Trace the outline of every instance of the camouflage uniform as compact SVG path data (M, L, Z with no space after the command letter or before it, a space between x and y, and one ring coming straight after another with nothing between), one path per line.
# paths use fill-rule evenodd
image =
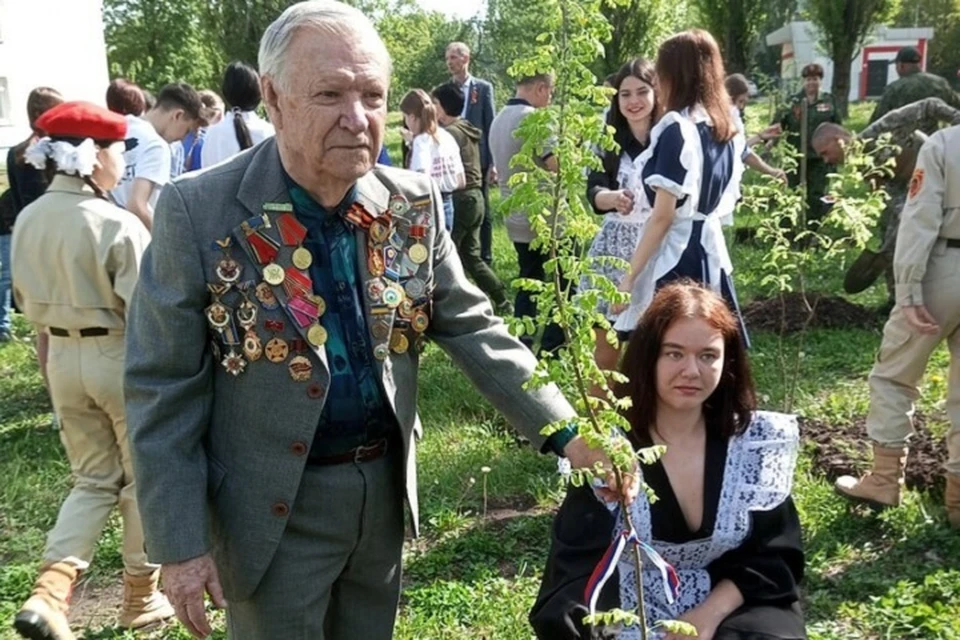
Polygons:
M807 166L807 220L818 220L823 217L826 208L821 199L826 192L827 175L834 171L834 166L823 162L812 146L813 133L820 124L827 122L841 124L841 118L834 99L830 93L822 92L812 104L807 102L805 92L801 91L792 98L789 105L780 115L776 122L780 124L786 136L787 142L800 151L802 114L803 104L807 103L807 146L805 151ZM797 172L789 175L790 185L795 187L800 183L799 167Z
M870 123L874 123L888 113L894 110L927 98L941 98L947 105L956 109L960 109L960 98L945 79L939 76L921 71L916 71L900 78L887 86L871 117ZM929 136L939 128L936 123L927 122L924 127L914 127Z
M901 211L906 201L909 182L914 170L918 151L927 136L917 132L935 132L943 122L954 126L960 124L960 109L954 108L939 98L927 98L892 110L863 130L858 137L862 140L874 140L885 134L891 134L890 142L901 149L897 157L895 173L883 186L889 196L888 202L878 221L878 234L883 238L878 253L882 257L889 292L892 300L894 288L892 265ZM859 277L860 283L864 277ZM881 156L878 160L886 159Z

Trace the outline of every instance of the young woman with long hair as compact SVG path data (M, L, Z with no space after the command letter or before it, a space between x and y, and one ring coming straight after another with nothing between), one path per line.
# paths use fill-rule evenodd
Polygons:
M620 283L620 290L631 294L630 306L619 317L615 326L620 331L631 331L659 288L674 280L686 277L705 284L722 295L739 315L732 278L732 266L722 231L721 220L731 214L739 198L744 140L736 114L724 86L724 68L718 45L710 34L701 30L691 30L673 36L660 46L656 66L660 92L659 103L664 114L651 133L650 145L642 159L640 195L648 199L653 208L644 225L642 237L631 259L630 270Z
M668 569L661 571L646 552L642 577L647 624L678 619L694 626L701 640L800 640L806 637L798 590L804 564L799 517L790 494L799 445L796 416L756 410L756 395L739 323L723 298L700 284L684 281L663 287L647 309L626 350L621 370L630 380L618 386L617 395L632 400L632 407L623 413L631 428L627 435L636 450L660 444L667 450L657 463L641 466L642 479L658 498L653 502L643 493L629 508L637 537L674 569L679 582L674 589ZM590 628L582 623L595 593L600 611L615 608L633 611L637 606L636 576L628 545L607 585L598 584L595 570L613 541L626 530L626 520L613 504L604 506L589 487L570 487L553 526L551 548L540 592L530 618L539 638L554 640L616 637L627 640L639 638L639 629ZM655 628L651 637L656 640L679 640L686 637Z
M657 108L656 73L652 64L640 58L634 58L623 65L610 80L611 86L616 92L612 97L606 123L614 128L614 137L619 147L618 151L607 151L601 154L603 169L591 172L588 181L588 199L596 212L604 216L600 231L594 239L588 252L588 258L614 257L629 261L635 252L649 207L643 206L646 200L636 198L636 191L640 186L636 179L641 171L640 159L647 146ZM596 328L595 357L598 365L606 371L616 368L620 350L607 342L605 329ZM624 270L610 265L594 264L595 272L618 285L625 274ZM611 323L615 323L617 316L605 301L600 301L598 309ZM580 291L586 291L594 286L586 275L580 282Z
M236 61L229 64L225 70L221 89L225 102L230 108L221 121L207 129L201 151L201 166L208 167L227 159L259 143L275 134L274 126L259 116L256 111L262 100L259 75L253 67L242 62Z
M441 192L445 215L445 223L448 231L452 229L454 216L452 193L465 185L465 173L460 154L460 149L452 135L438 126L436 107L428 94L419 88L407 93L401 101L400 108L404 118L404 138L410 146L408 169L429 175L435 180Z

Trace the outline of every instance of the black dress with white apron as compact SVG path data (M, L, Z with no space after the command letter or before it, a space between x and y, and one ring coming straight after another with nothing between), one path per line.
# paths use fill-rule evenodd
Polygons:
M663 189L678 198L674 220L656 253L652 256L643 272L636 277L629 306L618 318L615 327L618 331L632 331L658 289L671 282L686 278L705 284L723 296L738 317L744 339L748 341L732 278L733 268L722 231L723 220L730 219L739 199L745 141L738 123L738 134L727 142L716 142L711 119L701 107L694 107L681 112L669 111L653 129L649 146L637 163L641 168L642 188L637 195L647 201L649 208L639 207L651 212L657 189Z
M726 441L716 436L708 436L705 459L703 520L699 531L690 530L661 463L642 467L644 480L659 498L652 505L642 493L631 508L637 534L675 568L680 578L679 594L674 603L667 602L661 574L646 561L643 577L648 624L665 619L676 619L705 600L713 586L726 579L736 584L744 599L743 606L725 619L718 629L714 640L802 640L806 637L798 590L804 566L799 515L789 494L799 441L795 417L758 411L746 433ZM609 638L631 640L640 637L637 628L586 627L582 621L587 612L584 593L591 575L614 538L624 530L624 519L599 502L591 489L571 487L553 525L550 555L530 620L540 640L571 640ZM630 554L624 554L599 597L598 611L636 608L635 578Z

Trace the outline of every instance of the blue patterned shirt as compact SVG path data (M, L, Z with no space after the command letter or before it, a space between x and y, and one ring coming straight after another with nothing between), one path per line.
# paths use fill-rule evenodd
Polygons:
M357 243L354 229L340 214L356 200L356 188L352 189L332 212L323 207L289 177L285 175L289 193L298 219L308 230L303 244L314 255L310 270L314 293L322 297L327 308L320 321L328 336L325 347L331 378L319 425L310 452L310 457L325 457L340 454L389 434L397 424L386 402L373 359L363 304L363 292L358 271Z

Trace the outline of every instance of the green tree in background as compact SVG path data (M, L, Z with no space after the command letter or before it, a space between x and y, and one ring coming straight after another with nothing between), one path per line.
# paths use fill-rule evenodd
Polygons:
M652 60L660 43L668 37L689 25L689 7L686 0L629 0L623 3L602 5L602 13L613 29L612 38L605 46L601 67L597 69L597 74L601 79L610 73L614 73L628 60L638 55Z
M960 66L960 0L914 0L902 6L893 24L898 27L933 27L935 31L934 38L929 42L927 70L943 77L956 85L956 74Z
M761 28L765 25L770 3L766 0L692 0L701 25L715 36L722 50L727 71L745 73L750 69L756 44L761 39Z
M852 60L875 26L889 21L896 15L900 5L900 0L808 0L806 4L806 14L819 30L821 45L832 60L834 70L831 90L842 114L847 115L848 100L850 85L850 71Z

